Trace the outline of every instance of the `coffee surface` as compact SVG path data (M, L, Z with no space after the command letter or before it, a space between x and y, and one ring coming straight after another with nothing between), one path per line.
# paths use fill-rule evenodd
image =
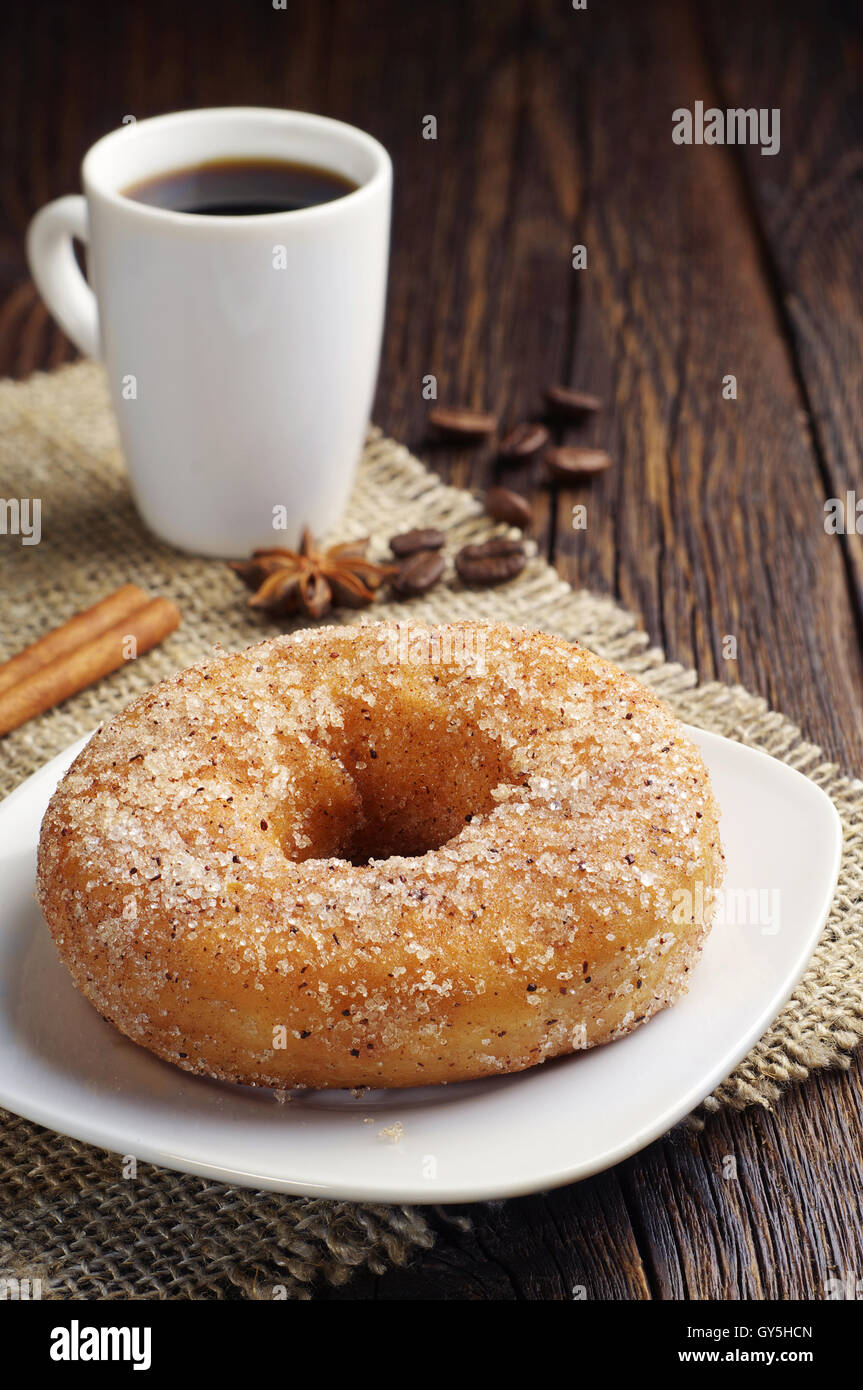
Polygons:
M242 159L210 162L170 171L131 185L122 191L126 197L151 206L185 213L222 216L246 216L297 210L332 201L354 191L357 185L342 175L319 166L281 161Z

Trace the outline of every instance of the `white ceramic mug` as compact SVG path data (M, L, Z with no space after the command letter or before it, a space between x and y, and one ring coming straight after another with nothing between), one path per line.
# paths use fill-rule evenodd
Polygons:
M84 196L63 197L38 212L28 231L28 256L35 283L63 329L85 354L104 358L136 503L151 530L177 547L202 554L239 557L264 544L295 545L305 524L318 536L337 522L344 509L366 430L377 374L385 304L392 174L388 154L370 135L337 121L307 113L253 108L216 108L165 115L123 126L95 143L82 162ZM125 197L122 190L159 175L216 159L280 159L322 167L347 177L359 187L332 201L292 211L250 216L197 215L158 208ZM73 237L87 244L89 288L74 259Z

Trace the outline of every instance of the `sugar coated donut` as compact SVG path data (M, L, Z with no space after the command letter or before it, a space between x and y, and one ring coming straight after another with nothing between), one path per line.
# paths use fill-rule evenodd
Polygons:
M723 876L717 808L701 756L669 709L637 681L584 649L539 632L471 623L439 627L383 623L304 630L231 654L220 654L156 686L107 723L82 751L51 799L41 830L38 876L39 899L59 952L84 996L128 1037L184 1069L226 1080L281 1088L421 1085L517 1071L566 1053L618 1038L681 995L709 925L708 905Z

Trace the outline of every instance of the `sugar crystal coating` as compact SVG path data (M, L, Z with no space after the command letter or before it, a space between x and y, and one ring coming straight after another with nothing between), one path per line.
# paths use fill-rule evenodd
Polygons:
M39 852L39 898L62 957L85 996L129 1037L188 1070L271 1087L413 1085L514 1071L622 1035L680 995L710 923L710 912L681 911L681 903L709 903L723 876L717 809L702 758L670 711L639 683L589 652L546 634L486 624L369 624L340 628L312 628L203 662L144 693L96 734L64 778L45 813Z

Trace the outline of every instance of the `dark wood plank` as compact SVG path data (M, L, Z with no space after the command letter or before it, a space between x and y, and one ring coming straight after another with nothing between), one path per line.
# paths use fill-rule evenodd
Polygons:
M846 716L859 702L863 672L844 566L838 548L825 547L819 520L824 488L803 413L805 404L764 268L759 233L741 188L732 150L671 144L671 109L714 98L692 6L657 3L626 8L626 26L609 25L597 10L584 15L589 57L584 71L567 70L566 18L556 15L563 81L583 94L577 137L591 175L574 239L589 246L590 270L580 273L582 290L576 333L574 377L613 399L613 407L582 433L588 442L604 442L618 459L618 470L560 499L589 503L591 520L587 533L574 533L558 518L558 564L576 582L610 590L643 615L646 627L675 657L723 680L739 678L799 722L849 765L859 765L863 751L863 725ZM722 378L732 372L738 379L738 400L722 400ZM725 660L722 640L730 634L737 642L737 661Z
M779 313L785 326L821 472L822 498L844 498L849 491L863 502L863 394L860 389L863 354L863 249L859 231L863 214L863 9L835 0L819 7L816 25L811 7L799 0L771 7L768 25L740 25L746 8L738 0L724 8L722 19L707 9L708 53L720 106L777 109L781 112L781 148L777 156L763 156L759 149L744 145L735 150L745 193L764 232L764 259ZM820 543L816 557L819 566L832 561L834 550L841 553L856 611L859 631L863 633L863 507L857 530L851 517L846 535L825 534L820 509L808 520Z

